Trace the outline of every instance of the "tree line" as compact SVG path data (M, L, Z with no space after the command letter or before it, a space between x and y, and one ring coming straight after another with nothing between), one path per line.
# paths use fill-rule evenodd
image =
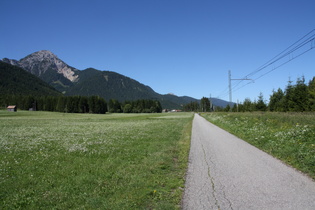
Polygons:
M265 100L262 93L258 96L258 100L252 101L247 97L242 104L236 104L232 107L228 106L220 110L221 111L243 112L250 111L248 112L255 111L260 111L283 112L306 112L315 111L315 77L306 84L304 77L297 79L296 84L295 84L290 80L284 91L280 87L276 92L274 89L270 96L268 104Z
M29 110L31 109L35 111L49 111L56 112L77 113L86 113L105 114L107 111L107 105L106 100L98 96L35 96L29 95L25 96L21 95L5 95L0 97L0 104L4 106L13 105L17 105L18 108L22 110Z
M113 99L110 99L109 101L109 105L108 105L110 114L111 113L160 113L162 112L162 108L161 103L157 100L143 99L132 101L126 101L122 103L117 100Z
M193 112L207 111L244 112L260 111L283 112L308 112L315 111L315 77L307 83L305 83L305 78L303 77L297 79L296 84L291 81L287 82L289 83L283 91L280 87L277 91L273 90L272 94L270 95L269 102L267 103L262 93L258 96L258 100L252 101L247 97L242 104L234 104L234 106L227 105L225 108L219 107L213 107L210 102L208 98L203 97L200 102L191 102L183 106L184 111L195 111Z
M107 103L104 98L97 96L33 96L29 95L25 96L21 95L0 95L0 106L6 107L9 105L17 105L18 108L22 110L30 110L59 112L72 113L87 113L104 114L108 111L112 113L158 113L162 112L162 108L159 101L146 99L133 101L125 101L124 103L120 103L119 101L112 99Z
M214 110L214 108L209 99L205 97L204 97L200 100L200 104L198 101L193 101L189 103L184 105L183 107L183 111L192 112L209 112Z

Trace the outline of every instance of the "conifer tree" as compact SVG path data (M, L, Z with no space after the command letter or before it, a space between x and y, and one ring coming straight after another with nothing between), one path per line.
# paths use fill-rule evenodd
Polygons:
M66 110L66 97L62 96L59 96L57 101L56 110L58 112L65 112Z
M305 80L303 76L302 79L298 78L297 81L297 82L293 90L293 98L294 106L293 111L301 112L310 110L309 109L309 91L307 85L305 84Z
M281 88L277 88L279 89L275 92L273 89L273 93L270 97L269 102L269 110L272 111L282 111L286 110L284 108L284 95L285 97L284 93Z
M289 79L288 84L285 91L284 106L284 111L294 111L295 104L294 101L294 86L292 85L292 81L290 80Z
M235 104L234 105L232 109L232 112L237 112L238 111L237 108L238 110L237 106L239 105Z
M210 102L208 98L204 97L203 97L200 102L200 107L202 112L209 112L210 110Z
M308 86L309 96L309 103L310 111L315 111L315 77L313 77L312 81L311 79Z
M231 109L230 105L228 104L224 109L225 112L229 112Z
M248 112L254 111L253 106L254 108L254 105L249 98L246 98L243 103L242 107L242 111L250 111Z
M264 98L262 93L261 92L258 98L258 101L256 103L256 111L266 111L267 107L267 106L264 101Z

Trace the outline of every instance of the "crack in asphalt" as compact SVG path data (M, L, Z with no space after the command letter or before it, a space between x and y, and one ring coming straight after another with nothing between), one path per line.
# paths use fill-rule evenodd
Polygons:
M201 145L203 152L205 163L207 164L208 170L208 177L210 178L212 189L212 196L214 197L215 201L215 205L219 210L220 208L219 202L217 198L216 193L219 193L216 190L214 177L211 174L210 165L208 161L206 152L202 143ZM233 209L231 201L227 198L225 191L222 189L221 193L222 193L224 199L228 202L230 209L234 210ZM209 159L209 161L213 164L211 165L215 165L215 163ZM223 187L224 185L220 183Z
M218 200L216 196L216 190L213 176L211 176L210 166L207 160L207 158L205 150L203 144L201 144L204 156L205 163L207 164L208 170L208 177L210 178L212 189L212 195L215 201L215 206L220 210L220 206L218 202Z
M231 209L232 210L233 210L232 203L231 202L227 197L224 190L223 191L223 196L226 201L228 201L229 205L229 206Z

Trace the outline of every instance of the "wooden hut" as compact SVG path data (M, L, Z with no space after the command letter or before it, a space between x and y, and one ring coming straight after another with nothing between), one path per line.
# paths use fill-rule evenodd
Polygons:
M15 105L11 105L7 107L7 111L16 112L17 110L17 106Z

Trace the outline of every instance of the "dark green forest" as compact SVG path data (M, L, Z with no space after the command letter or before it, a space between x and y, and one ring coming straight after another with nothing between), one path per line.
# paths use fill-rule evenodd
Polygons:
M132 101L126 101L122 103L121 104L118 100L112 99L110 100L109 101L109 112L114 113L160 113L162 112L162 108L161 103L157 100L152 100L144 99Z
M0 107L6 107L9 105L17 105L18 109L24 110L49 111L57 112L74 113L87 113L104 114L109 111L112 113L158 113L162 112L162 108L160 102L156 100L145 100L147 99L132 101L126 101L122 103L116 100L112 99L107 103L104 98L97 96L36 96L8 95L0 95Z
M0 95L9 95L13 94L38 96L45 95L51 95L55 96L62 94L56 90L42 80L21 68L16 66L11 65L4 62L0 61Z
M87 97L83 96L34 96L27 95L29 96L15 95L0 95L0 107L5 107L9 105L17 105L18 109L24 110L43 111L61 112L70 113L88 113L105 114L107 111L107 105L106 101L102 98L98 96L91 96Z

